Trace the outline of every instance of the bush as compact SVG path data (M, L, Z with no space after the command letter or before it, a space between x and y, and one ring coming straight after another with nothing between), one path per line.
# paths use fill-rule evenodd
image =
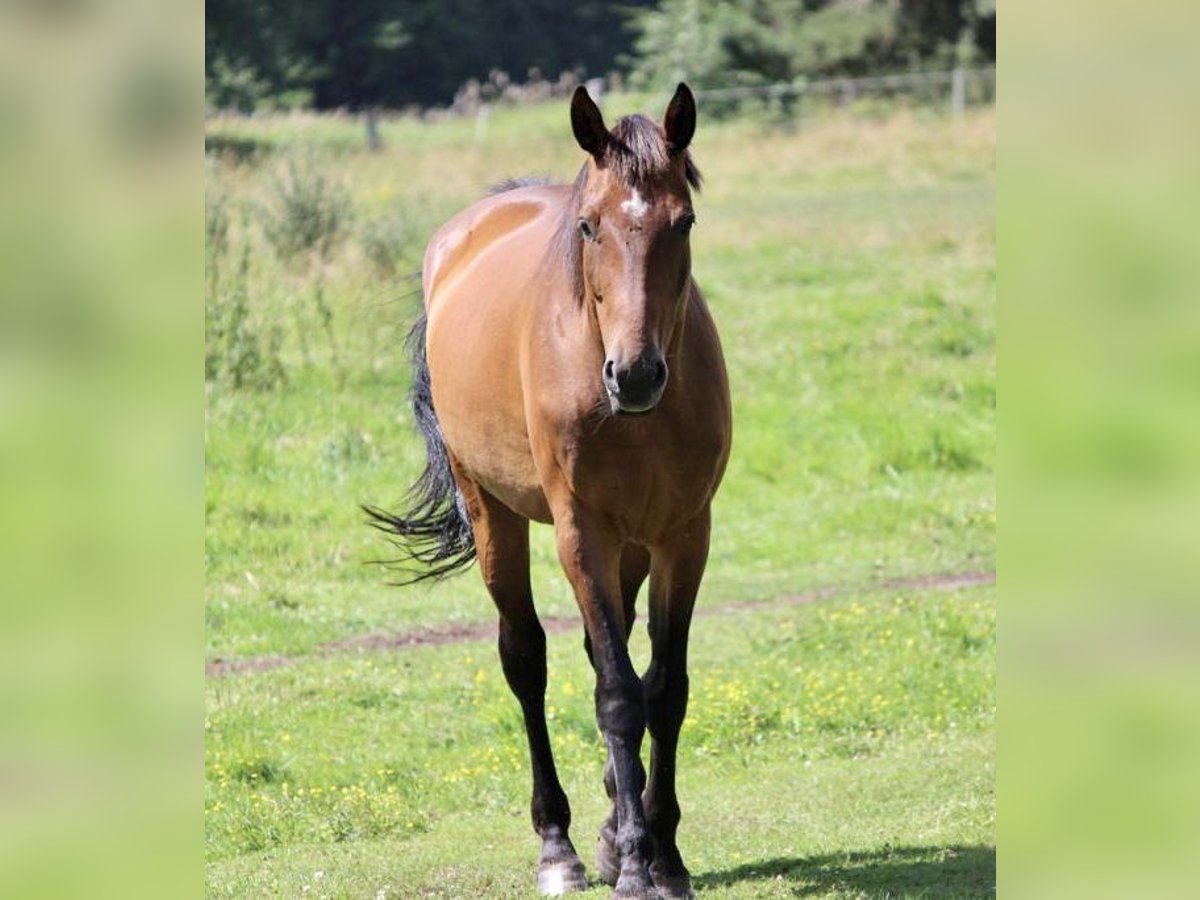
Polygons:
M304 254L315 254L321 259L325 259L347 230L351 221L351 202L346 190L328 179L313 163L311 159L292 156L287 160L269 187L271 199L263 210L262 225L264 234L281 260L290 261Z
M401 213L391 213L367 220L361 228L359 239L364 254L374 271L381 276L392 277L403 264L406 254L422 239L410 219Z
M282 330L277 324L263 330L251 316L249 276L250 250L248 243L243 249L238 268L230 284L226 285L214 281L207 296L205 324L205 380L207 384L227 386L234 389L249 388L265 390L274 388L287 382L281 358Z
M223 257L228 247L229 219L229 197L222 191L206 186L205 221L205 246L206 268L211 271L219 259Z

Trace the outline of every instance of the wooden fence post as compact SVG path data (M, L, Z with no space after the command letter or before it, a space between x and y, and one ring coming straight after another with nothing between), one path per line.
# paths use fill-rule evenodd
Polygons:
M365 118L367 149L371 152L375 152L379 150L381 146L381 141L378 128L378 111L373 107L367 110Z
M474 131L474 146L480 146L486 138L487 132L492 110L490 104L486 103L482 103L477 110Z

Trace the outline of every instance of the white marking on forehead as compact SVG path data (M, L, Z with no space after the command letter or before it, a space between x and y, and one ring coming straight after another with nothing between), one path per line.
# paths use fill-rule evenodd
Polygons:
M635 188L628 199L621 204L621 208L631 216L636 219L640 218L649 210L649 205L645 202L636 188Z

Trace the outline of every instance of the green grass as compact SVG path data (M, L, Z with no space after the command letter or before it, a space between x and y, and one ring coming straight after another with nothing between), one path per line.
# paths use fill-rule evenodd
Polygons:
M942 595L884 593L753 612L727 612L699 619L694 633L692 697L681 754L680 791L685 813L681 843L699 883L729 896L789 895L798 883L829 891L882 878L880 867L897 866L925 894L939 895L942 864L963 865L962 875L945 876L967 893L986 893L992 822L992 730L994 719L994 589L986 587ZM489 642L300 661L269 672L210 680L206 724L206 825L211 893L238 896L270 890L291 893L322 869L334 894L365 896L388 884L396 897L420 894L438 884L447 896L528 894L538 845L527 822L529 787L523 729ZM590 673L576 634L551 637L548 711L558 762L574 807L576 844L586 853L606 809L600 778L604 755L591 710ZM645 663L647 643L639 630L633 644L634 659Z
M724 339L735 405L735 449L714 513L714 541L700 611L840 586L842 597L815 605L701 616L695 629L692 700L683 740L681 844L700 888L721 896L982 895L992 890L992 590L873 592L870 585L898 577L995 567L994 112L977 111L958 121L908 112L872 122L832 116L787 133L750 121L701 123L693 149L706 178L693 239L694 266ZM338 896L528 895L537 847L527 824L528 782L522 732L491 647L477 644L361 654L321 648L354 636L494 618L476 573L430 587L395 589L369 560L388 554L387 544L363 524L358 502L396 505L423 463L409 419L403 337L420 304L412 280L428 233L492 182L530 171L570 178L580 160L560 107L496 110L479 144L473 121L384 123L385 152L363 154L358 122L310 117L210 122L208 138L266 148L241 162L232 153L210 162L209 195L225 214L225 249L210 256L208 305L236 364L273 377L210 380L206 405L206 658L298 657L290 667L209 678L206 735L208 892L217 896L312 891ZM577 636L551 638L553 740L576 815L576 840L586 860L603 809L599 742L590 708L590 675ZM279 216L278 178L295 156L349 201L341 235L327 246L284 261L275 257L263 220ZM548 528L534 528L533 584L543 615L576 615Z

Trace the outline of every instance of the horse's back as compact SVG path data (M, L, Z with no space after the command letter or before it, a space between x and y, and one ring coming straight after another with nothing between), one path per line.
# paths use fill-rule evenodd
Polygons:
M494 281L506 273L530 271L539 260L558 222L558 216L569 187L564 185L533 185L513 189L481 199L446 222L434 235L428 244L423 263L423 282L426 307L430 311L441 295L465 292L467 296L488 298L495 295L495 290L480 290L484 285L502 287ZM451 287L459 282L466 282L461 289Z

